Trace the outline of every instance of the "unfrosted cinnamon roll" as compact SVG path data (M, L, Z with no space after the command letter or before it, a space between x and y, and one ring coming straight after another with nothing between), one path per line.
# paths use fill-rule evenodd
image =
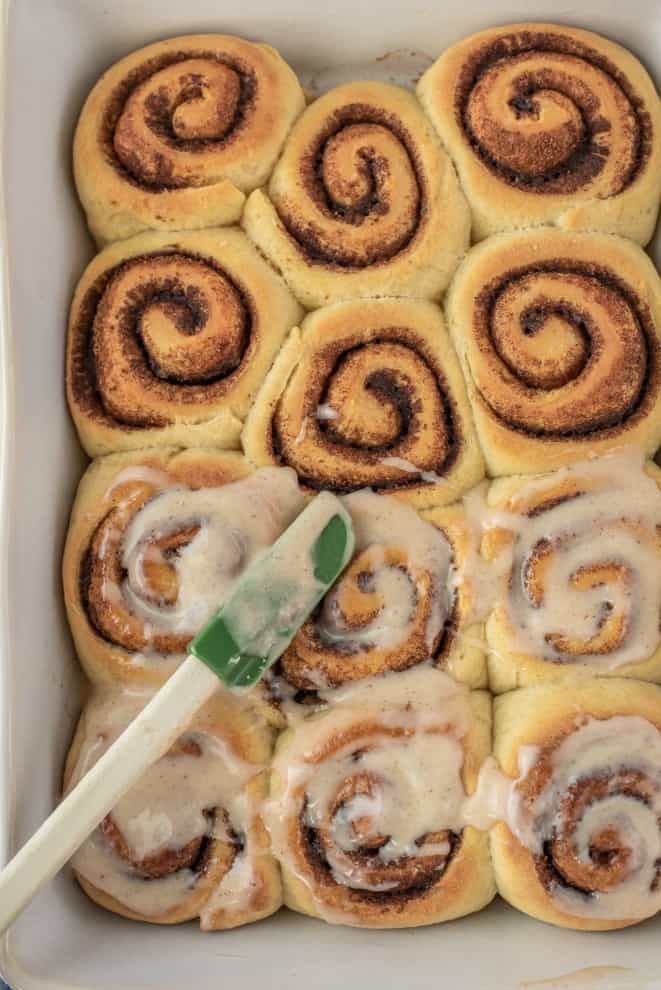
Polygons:
M266 696L279 714L293 719L326 704L335 704L346 688L376 676L392 676L420 665L445 671L470 687L486 687L486 673L482 627L472 620L472 581L467 569L471 537L464 514L458 505L429 511L422 519L410 506L366 490L342 498L353 523L356 551L348 567L298 633L276 666L265 675Z
M72 512L63 563L65 601L73 637L83 667L93 682L119 682L139 686L161 684L185 656L188 643L212 615L257 554L271 546L304 505L293 472L271 468L253 473L240 455L194 450L180 452L164 450L111 456L95 461L82 478Z
M483 467L459 366L449 341L440 311L432 302L387 299L333 304L307 316L300 329L292 331L274 364L247 419L242 439L247 457L257 464L282 464L293 468L307 491L330 490L341 495L367 487L406 499L418 507L448 504L483 477Z
M499 585L494 578L494 606L486 625L490 685L496 693L539 681L574 678L578 675L627 676L661 682L661 470L651 462L644 466L641 454L635 450L587 461L549 475L498 479L487 494L492 520L483 541L483 554L504 580Z
M167 754L142 775L74 855L72 865L80 885L94 901L109 910L135 920L172 924L199 917L202 930L226 929L258 920L275 912L281 904L280 880L259 812L267 787L265 768L271 754L271 734L250 713L224 694L206 705ZM65 790L75 786L151 698L151 694L135 692L97 694L89 701L78 724L65 769Z
M236 222L240 217L245 194L266 182L289 130L304 105L303 93L294 73L273 48L229 36L210 34L179 37L155 43L132 53L106 71L89 94L79 119L74 142L74 169L77 188L92 233L99 244L126 238L147 229L175 230L198 229Z
M489 29L472 36L447 49L418 83L418 95L455 163L472 211L474 239L481 239L494 232L551 223L567 229L595 229L628 237L645 245L654 231L661 192L661 105L653 83L642 65L626 49L591 32L553 24L525 23Z
M490 703L486 693L471 693L439 672L416 670L353 689L342 703L281 736L274 759L271 798L264 811L274 851L282 866L286 905L296 910L335 923L367 928L401 928L436 923L479 910L493 898L494 890L485 834L465 825L463 809L490 743Z
M173 234L150 232L106 248L87 267L76 290L70 311L67 356L67 393L69 405L84 448L92 457L114 451L161 445L237 447L243 419L286 334L302 313L288 289L239 230L226 229L199 233Z
M436 298L444 288L468 244L469 212L452 166L414 97L399 87L377 82L354 82L336 88L311 103L294 127L268 186L268 193L257 191L248 199L242 222L248 234L284 276L301 302L311 308L346 298L400 295Z
M495 476L551 469L628 444L637 444L650 457L661 444L661 281L649 258L634 243L601 234L574 234L548 229L524 234L500 234L473 248L458 271L447 297L447 322L465 374L469 396L489 474Z
M661 911L661 687L622 680L595 680L568 688L558 685L522 689L495 700L495 755L509 781L503 820L491 830L491 850L499 893L518 909L541 920L569 928L589 930L614 929L632 925Z

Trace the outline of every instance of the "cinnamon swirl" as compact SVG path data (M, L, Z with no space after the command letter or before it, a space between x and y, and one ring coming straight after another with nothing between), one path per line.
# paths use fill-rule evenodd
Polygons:
M366 928L412 927L448 920L483 908L495 895L485 835L464 824L465 797L475 787L478 769L490 746L490 701L484 692L471 693L441 673L417 669L353 689L341 704L300 724L280 738L275 756L270 800L265 809L265 821L283 871L285 904L296 910L331 922Z
M226 929L258 920L275 912L281 904L280 880L259 812L268 783L264 767L271 755L271 737L263 725L225 694L207 704L170 751L140 778L72 858L73 868L80 885L96 904L131 919L169 925L199 917L202 930ZM75 786L150 699L148 692L97 694L88 702L79 723L65 768L65 788Z
M266 182L292 124L304 106L304 96L294 73L273 48L229 36L210 34L179 37L152 44L126 57L105 72L87 98L78 123L74 144L74 169L77 188L92 234L100 245L131 236L146 229L177 230L206 228L236 222L241 214L245 194Z
M72 512L63 561L63 581L68 618L81 663L93 682L121 682L137 687L162 683L186 654L187 644L211 616L256 555L272 545L303 507L294 472L270 468L251 474L240 454L192 450L181 452L166 450L115 455L94 462L83 477Z
M70 313L67 354L67 393L70 410L87 453L94 456L114 451L161 445L238 447L242 421L285 336L302 312L286 287L239 230L227 229L180 235L150 232L106 248L89 264L76 289Z
M343 697L343 689L373 676L393 675L419 665L441 669L474 688L487 686L482 628L471 623L471 580L465 569L470 538L463 512L456 506L433 510L421 519L411 507L389 497L363 490L342 498L354 524L355 550L351 563L311 617L307 620L277 665L266 676L267 696L283 715L293 718Z
M661 281L651 261L636 244L601 234L572 234L549 229L533 233L497 235L472 250L458 271L447 297L447 314L450 332L461 360L488 472L494 476L551 469L628 444L636 444L652 457L661 443Z
M483 553L504 579L499 586L494 577L494 607L486 624L490 685L496 693L539 681L589 675L622 675L661 682L661 470L651 462L644 466L642 456L636 449L581 463L547 476L501 479L493 483L487 499L492 521L483 541Z
M458 362L450 345L440 311L432 302L387 299L338 303L307 316L301 327L290 334L270 372L247 419L242 439L246 456L258 465L279 464L295 468L301 485L310 492L330 490L341 495L366 487L402 497L418 507L447 504L483 477L483 467Z
M472 210L474 239L500 231L551 223L567 229L603 230L646 244L653 234L661 195L661 105L653 83L642 65L626 49L591 32L552 24L524 23L489 29L449 47L419 81L417 93L454 162Z
M661 687L622 680L596 680L575 685L569 693L564 685L530 687L495 700L495 755L508 780L501 822L491 830L491 852L499 893L515 907L536 918L564 927L587 930L605 930L625 927L657 913L661 908Z
M414 97L403 89L377 82L353 82L334 89L311 103L294 127L268 186L268 195L260 190L249 196L242 222L248 234L285 277L300 301L310 309L346 298L402 295L435 298L444 289L468 243L469 213L452 166Z

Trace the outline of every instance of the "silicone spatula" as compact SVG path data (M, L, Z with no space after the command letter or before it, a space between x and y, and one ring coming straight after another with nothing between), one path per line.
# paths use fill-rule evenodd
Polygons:
M350 560L353 550L353 531L350 517L335 495L323 493L316 497L274 544L254 561L209 623L190 644L190 655L135 719L87 773L0 874L0 932L5 930L44 884L55 875L144 771L168 751L199 709L219 688L219 681L232 690L244 690L255 684L271 664L283 653L297 631Z

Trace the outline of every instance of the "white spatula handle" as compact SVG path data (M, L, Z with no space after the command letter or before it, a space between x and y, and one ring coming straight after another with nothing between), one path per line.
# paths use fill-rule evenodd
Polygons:
M0 874L0 933L5 930L45 883L55 875L144 771L163 755L187 727L197 711L219 686L218 678L201 662L193 657L189 657L115 742L81 780Z

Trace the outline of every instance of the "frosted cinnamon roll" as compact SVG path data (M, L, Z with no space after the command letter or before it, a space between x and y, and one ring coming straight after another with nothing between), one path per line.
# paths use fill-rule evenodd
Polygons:
M333 89L310 104L292 130L266 192L256 191L248 199L242 222L248 234L285 277L299 300L310 309L346 298L397 295L436 298L444 288L468 244L469 226L468 209L452 166L414 97L403 89L379 82L353 82Z
M90 93L81 112L74 141L74 171L77 188L92 233L99 244L126 238L147 229L178 230L212 227L238 221L246 193L266 182L292 124L305 105L296 75L273 48L229 36L210 34L179 37L152 44L127 56L107 70Z
M661 682L661 469L651 463L644 465L640 451L634 450L581 463L546 476L501 479L493 483L487 498L492 520L483 541L483 554L504 579L500 585L494 580L494 607L486 625L490 685L496 693L542 680L562 679L579 674L621 675Z
M597 680L578 684L570 691L559 685L523 689L495 700L495 755L506 777L501 822L491 830L491 852L499 893L514 906L535 918L568 928L598 930L622 928L652 916L661 910L661 688L623 680Z
M352 690L343 703L281 735L274 760L271 796L264 813L273 849L282 866L285 902L290 908L335 923L367 928L411 927L447 920L481 909L493 898L494 890L485 834L465 825L463 809L490 744L490 702L486 693L471 693L442 674L417 669Z
M441 669L474 688L487 686L481 628L470 624L470 577L464 573L470 536L461 510L455 506L430 512L424 519L409 506L366 490L342 498L352 519L355 539L355 555L341 577L297 634L289 648L265 678L266 696L281 715L292 718L343 698L343 689L369 678L394 674L422 665Z
M661 196L661 105L653 83L643 66L626 49L591 32L553 24L525 23L489 29L461 41L444 52L418 83L418 95L455 164L472 210L474 239L500 231L551 223L567 229L595 229L628 237L644 245L651 239Z
M188 643L212 615L257 554L271 546L300 511L304 503L292 471L268 468L252 474L241 455L192 450L180 453L168 450L109 456L92 464L82 479L73 509L63 559L63 579L67 614L81 663L93 682L120 682L138 687L163 683L185 656Z
M651 457L661 443L661 281L649 258L635 244L613 237L597 234L572 234L549 229L532 233L498 235L472 249L457 273L447 297L447 315L450 332L464 369L469 396L489 474L495 476L550 469L629 444L637 444Z
M334 304L307 316L301 327L290 334L272 368L247 419L242 439L247 457L258 465L277 464L293 467L306 491L330 490L340 495L367 487L403 498L420 507L447 504L483 477L483 466L459 367L438 309L432 302L385 299Z
M265 768L271 754L271 734L255 718L224 695L206 705L168 753L149 769L117 804L73 857L72 865L79 883L90 898L106 909L135 920L169 924L199 918L202 930L225 929L255 921L274 913L281 904L280 880L259 812L267 787ZM66 764L65 789L74 787L145 705L152 695L135 691L94 695L80 719Z
M471 533L459 506L433 510L422 518L409 506L366 490L342 498L352 520L356 545L351 563L298 633L275 667L265 675L263 695L272 710L265 713L277 722L293 721L316 709L342 700L346 688L370 678L396 674L422 664L446 671L453 677L472 687L486 687L483 628L472 620L471 579L465 568L469 561Z
M239 230L228 229L179 235L150 232L106 248L87 267L77 287L70 310L67 353L67 398L83 446L91 456L122 450L161 445L238 447L242 421L286 334L302 313L288 289Z

